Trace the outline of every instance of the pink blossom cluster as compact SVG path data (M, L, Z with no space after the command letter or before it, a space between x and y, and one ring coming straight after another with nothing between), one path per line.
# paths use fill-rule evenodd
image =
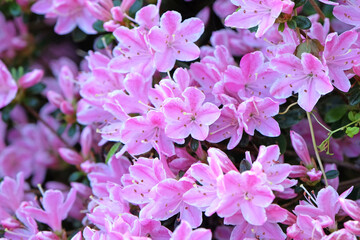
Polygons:
M357 189L340 182L347 175L338 176L340 167L356 166L350 171L359 171L360 167L354 160L360 156L359 144L360 102L353 99L360 79L360 0L310 2L315 5L297 6L300 1L282 0L217 0L210 6L202 7L196 16L186 18L177 10L164 10L161 0L152 5L133 0L53 0L21 1L17 0L0 6L19 7L22 16L12 18L0 12L0 41L0 59L0 173L0 239L70 239L74 240L147 239L195 240L226 239L357 239L360 235L360 203L354 196ZM54 43L47 49L40 45L46 39L20 17L44 21L58 35L80 32L95 46L86 52L63 49ZM281 125L281 115L291 119L290 112L300 115L290 126ZM222 29L208 31L213 17L223 24ZM319 6L332 7L332 19L326 18ZM343 113L340 117L331 111L333 101ZM311 16L301 11L309 7L320 12ZM185 1L184 6L191 6L196 1ZM335 30L336 22L344 27ZM318 151L327 148L332 154ZM323 170L320 158L326 163ZM347 135L335 136L341 131Z

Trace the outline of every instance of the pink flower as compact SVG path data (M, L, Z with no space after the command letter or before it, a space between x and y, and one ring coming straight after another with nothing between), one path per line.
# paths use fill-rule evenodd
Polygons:
M0 108L2 108L9 104L15 97L18 90L18 88L15 81L8 70L4 63L0 60Z
M179 213L180 213L180 219L188 222L192 228L198 227L202 221L202 214L201 210L197 207L192 206L188 204L184 201L184 195L187 191L193 187L193 182L183 178L178 181L174 179L169 178L162 181L158 184L151 190L152 200L148 205L141 210L140 217L144 217L153 219L158 220L165 220Z
M287 13L291 13L294 3L288 0L265 0L261 1L255 0L231 0L232 3L238 7L238 11L236 11L225 19L225 25L229 27L244 28L251 28L259 25L258 29L255 36L260 38L275 22L275 21L279 16L282 11Z
M148 45L146 36L143 34L139 28L129 29L125 27L119 27L114 33L114 35L119 42L119 43L113 51L114 57L110 62L109 66L113 71L122 73L126 73L130 72L135 73L140 73L145 76L149 76L153 74L155 70L155 65L153 59L153 53Z
M133 165L129 167L129 174L123 174L122 181L124 185L122 192L124 199L132 203L141 204L150 202L150 195L151 189L157 185L160 182L166 178L166 174L163 165L158 158L152 159L143 158L139 158Z
M237 93L242 100L245 100L253 96L265 98L266 97L271 97L270 92L270 88L272 83L279 77L279 73L275 72L274 70L270 69L268 63L264 63L265 59L261 51L256 51L251 53L250 53L243 56L240 63L240 67L230 66L226 70L224 79L225 83L224 86L238 92Z
M126 144L126 149L129 153L137 155L148 151L153 148L159 152L163 153L168 156L171 156L175 154L175 150L173 140L168 137L165 133L165 124L166 126L164 115L162 112L151 110L153 111L149 111L145 117L141 116L130 118L124 123L124 127L121 132L121 136L122 142Z
M284 74L276 81L271 88L270 93L276 98L282 99L291 96L293 92L298 93L298 103L300 107L309 112L313 109L315 105L321 96L332 91L333 87L330 82L327 67L322 64L321 61L311 54L303 52L301 60L292 54L285 54L271 60L271 65L279 72Z
M356 41L359 35L354 31L348 31L343 33L339 37L337 33L331 33L326 37L324 53L323 54L323 58L327 65L329 69L329 76L332 81L333 85L340 90L345 92L349 91L351 85L348 77L344 71L351 69L358 58L359 60L360 49L354 49L353 45Z
M47 190L45 193L41 202L44 210L31 206L26 207L25 210L29 215L33 217L37 220L47 224L51 227L53 231L62 231L61 221L66 218L75 200L76 196L76 191L73 189L71 189L67 196L66 200L64 200L64 196L60 191L56 190Z
M256 97L251 97L239 105L238 110L240 112L245 132L246 132L250 135L254 135L254 131L257 130L265 136L275 137L280 135L280 128L278 123L271 117L275 115L279 112L279 104L270 98L264 98L264 99Z
M240 114L237 110L234 104L230 104L224 106L221 110L221 114L219 118L210 126L210 131L209 136L205 139L210 142L216 143L220 142L225 139L230 138L227 148L228 150L235 148L239 143L242 137L243 133L243 125Z
M360 26L360 1L358 0L346 0L344 1L340 1L340 5L336 6L335 7L333 11L334 16L340 20L341 21L348 24L353 25L357 27Z
M189 135L196 139L201 141L205 140L208 135L209 131L209 125L215 122L220 115L220 111L214 104L207 102L203 104L205 99L205 95L199 90L193 87L188 87L182 94L184 100L177 98L170 99L163 107L167 125L165 129L165 133L171 138L179 139L180 138L185 138Z
M95 34L96 32L92 26L96 19L91 14L86 7L86 1L82 0L39 0L33 5L31 9L34 13L41 14L45 14L45 18L57 18L57 22L55 26L55 32L61 35L67 34L71 32L77 26L83 31L88 34Z
M267 220L265 208L271 204L275 197L270 188L265 184L263 179L252 171L246 171L240 174L239 172L231 171L226 174L218 178L218 196L221 200L219 204L219 208L217 210L218 215L222 217L230 217L240 210L245 220L252 225L263 225Z
M176 228L171 237L170 240L211 240L212 238L211 230L202 228L199 228L195 230L192 230L192 228L190 224L186 221L182 220L180 225Z
M150 31L148 36L151 47L155 50L155 54L154 58L156 66L159 71L164 72L171 70L174 66L176 60L185 61L192 61L199 57L200 49L193 43L200 37L204 30L204 26L201 20L197 18L191 18L181 22L182 18L179 12L169 11L162 15L160 22L160 27L154 26Z

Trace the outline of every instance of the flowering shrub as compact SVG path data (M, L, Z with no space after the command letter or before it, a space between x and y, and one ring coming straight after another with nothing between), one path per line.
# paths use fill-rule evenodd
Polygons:
M195 240L226 239L323 239L359 239L360 232L360 135L360 0L205 0L201 1L139 0L5 0L0 2L0 196L0 239L106 240L121 239Z

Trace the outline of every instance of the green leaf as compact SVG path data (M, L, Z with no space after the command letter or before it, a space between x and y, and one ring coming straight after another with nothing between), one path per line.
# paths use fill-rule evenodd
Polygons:
M325 174L328 180L329 179L333 179L339 176L339 172L336 170L329 170L331 171L327 171Z
M240 162L240 168L239 166L240 173L250 170L252 166L248 160L244 159Z
M282 129L289 128L299 122L304 118L306 113L300 108L292 108L285 114L281 115L277 115L276 114L275 119L279 124L279 125Z
M84 175L84 173L80 171L75 171L77 172L73 172L69 177L69 182L75 182L81 179Z
M291 29L296 29L297 25L295 20L291 19L291 20L287 22L288 27Z
M346 114L347 110L347 109L346 105L341 105L332 109L326 113L324 121L328 123L333 123L339 120Z
M11 2L9 6L9 10L10 14L14 17L17 17L21 15L21 8L17 3L13 2Z
M114 0L113 3L115 7L118 6L122 5L121 4L121 0Z
M304 42L298 45L295 50L295 55L299 58L301 58L302 53L310 53L317 57L319 57L319 53L323 51L324 51L324 46L316 39L309 39Z
M302 6L306 3L306 0L295 0L294 3L295 1L294 9Z
M291 19L294 20L296 23L297 27L299 27L301 29L310 29L312 24L310 20L307 17L303 16L295 16Z
M285 28L285 24L284 23L280 23L278 27L278 31L283 32Z
M113 35L111 33L103 35L96 39L95 43L95 47L99 49L104 49L107 46L111 44L111 42L115 39ZM105 41L105 44L104 43ZM105 45L106 44L106 46Z
M43 83L39 83L35 85L27 89L26 88L26 93L32 95L40 94L46 87L47 86Z
M74 42L79 43L77 42L81 42L85 40L87 36L87 34L82 31L78 28L76 28L72 33L72 37L74 41Z
M356 87L351 88L348 94L349 94L348 96L349 104L353 106L359 104L360 102L360 86L358 85L354 86Z
M190 147L193 152L196 152L199 146L199 141L195 139L191 139L190 143Z
M93 24L94 31L95 29L98 33L102 33L106 31L105 30L103 26L104 23L102 22L104 21L98 20Z
M251 32L256 32L258 30L258 26L257 26L247 29Z
M11 103L10 104L3 108L1 112L1 116L3 121L6 122L8 122L10 119L10 114L12 110L13 110L16 105L17 104Z
M130 16L135 16L136 12L142 8L143 4L143 0L136 0L132 6L130 7L129 12Z
M348 117L350 121L360 121L360 112L356 113L355 111L351 111L348 113Z
M108 163L108 162L112 156L116 153L119 148L121 144L121 142L118 142L114 144L109 151L106 157L106 158L105 162Z
M24 98L23 97L22 101L25 105L30 107L33 108L37 108L40 104L40 100L37 98L33 96L28 96Z
M350 137L352 138L353 137L357 134L358 134L360 129L358 128L360 127L347 127L346 130L346 134Z
M62 123L59 127L57 131L57 132L58 135L62 135L64 132L67 126L67 124L66 123Z
M72 124L67 133L69 137L73 137L75 135L77 128L77 124L75 123L73 124Z

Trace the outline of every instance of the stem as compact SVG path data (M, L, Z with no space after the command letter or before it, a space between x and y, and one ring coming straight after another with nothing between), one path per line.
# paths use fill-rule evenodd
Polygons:
M290 109L290 108L294 106L299 102L295 102L291 104L286 108L286 110L277 114L281 115L286 114Z
M346 125L335 130L330 133L329 138L335 133L339 131L344 130L348 127L355 123L358 123L360 120L358 119Z
M27 106L24 103L23 107L32 115L39 121L45 125L53 134L57 136L62 143L68 148L72 148L62 137L58 135L56 131L43 119L42 119L40 115L31 108Z
M311 116L309 112L307 112L306 111L309 124L310 131L312 140L313 146L318 163L321 171L324 177L325 185L328 186L328 182L321 159L320 158L316 143L315 136L312 123Z
M310 3L315 10L319 15L321 20L324 21L325 21L326 16L325 16L323 12L314 0L309 0ZM334 32L334 28L333 30L332 26L330 26L330 32Z
M323 128L329 132L330 132L332 131L325 126L316 118L315 114L311 112L311 114L319 125L323 127Z
M310 3L315 10L319 15L322 20L324 21L326 17L325 16L321 9L320 8L316 3L314 0L309 0Z

